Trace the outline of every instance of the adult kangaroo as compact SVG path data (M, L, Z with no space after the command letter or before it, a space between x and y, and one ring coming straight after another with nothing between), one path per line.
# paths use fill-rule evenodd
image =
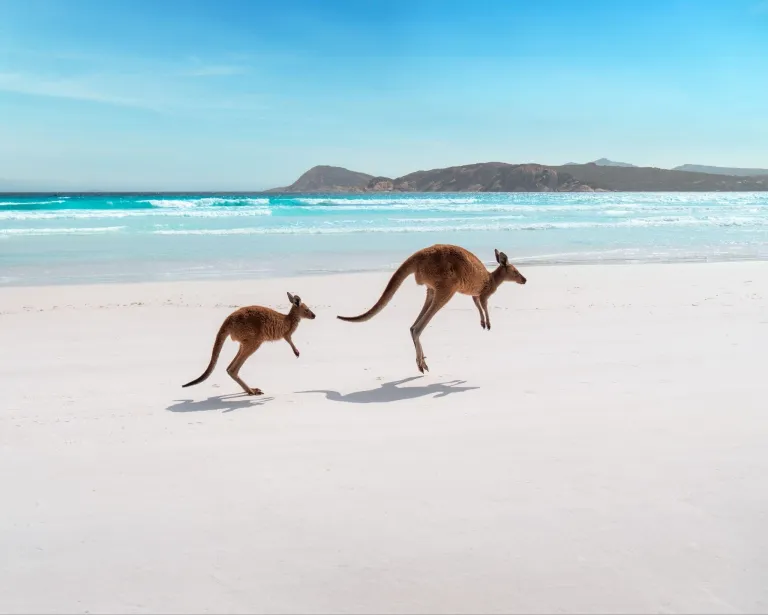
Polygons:
M351 317L337 316L342 320L350 322L364 322L376 315L386 306L407 277L414 273L416 283L427 287L425 303L415 322L410 329L416 352L416 363L421 374L428 370L420 340L420 335L438 311L444 307L456 292L471 296L480 314L482 328L490 331L491 325L487 307L488 299L504 281L510 281L525 285L527 280L508 260L507 256L502 252L494 250L498 267L490 273L475 254L459 246L438 244L415 252L395 271L380 298L372 308L359 316Z

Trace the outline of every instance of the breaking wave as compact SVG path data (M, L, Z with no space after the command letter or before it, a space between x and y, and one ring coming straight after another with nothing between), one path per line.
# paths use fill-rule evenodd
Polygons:
M124 230L127 227L121 226L114 226L112 227L86 227L64 228L32 228L10 229L0 229L0 235L9 236L37 236L60 235L87 235L113 233Z
M154 207L173 208L204 207L210 207L218 205L266 205L270 202L269 198L210 197L205 197L203 198L195 198L185 199L181 198L175 199L150 199L140 200L136 202L148 204Z
M472 223L447 225L443 224L434 224L435 220L424 219L421 224L394 225L390 226L346 225L229 228L225 229L164 229L151 231L155 234L164 235L310 235L368 233L442 233L476 231L533 231L618 228L682 227L708 226L713 227L755 226L768 227L768 219L752 219L729 217L700 219L667 217L624 220L616 222L584 221L519 223L515 224L501 223ZM415 220L403 220L411 224Z

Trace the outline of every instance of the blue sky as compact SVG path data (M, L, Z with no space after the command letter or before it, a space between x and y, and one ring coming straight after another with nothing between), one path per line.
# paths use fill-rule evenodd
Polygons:
M394 176L421 169L492 160L557 164L607 157L644 165L667 167L685 163L768 167L768 0L605 0L517 0L347 2L123 0L0 0L0 178L35 188L110 189L258 189L288 183L314 164L335 164L370 173Z

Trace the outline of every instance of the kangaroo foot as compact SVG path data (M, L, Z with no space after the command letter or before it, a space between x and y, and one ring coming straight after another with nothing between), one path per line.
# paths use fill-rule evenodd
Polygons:
M485 321L481 321L481 327L482 329L486 329L486 325Z
M263 391L261 389L257 388L250 388L248 394L250 395L254 395L258 396L259 395L263 395Z
M417 359L417 366L422 375L426 370L428 373L429 369L425 361L425 357L421 357L420 359Z

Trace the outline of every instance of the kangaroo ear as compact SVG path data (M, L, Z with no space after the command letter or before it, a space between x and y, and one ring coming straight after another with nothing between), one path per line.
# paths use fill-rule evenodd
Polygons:
M289 292L287 292L287 294L289 301L291 304L295 304L295 296L293 295Z
M299 307L301 304L301 300L299 296L298 295L294 295L296 296L293 296L292 302L295 306Z
M499 264L505 267L508 263L508 258L506 254L496 249L495 251L496 259Z

